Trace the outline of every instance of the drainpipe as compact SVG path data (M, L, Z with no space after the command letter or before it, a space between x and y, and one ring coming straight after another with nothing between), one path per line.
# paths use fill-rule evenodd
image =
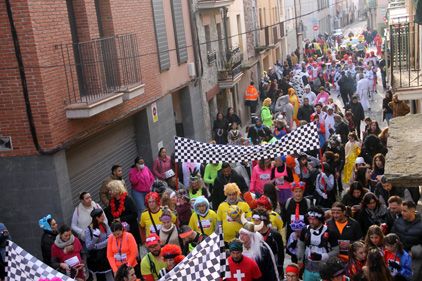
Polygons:
M38 138L35 124L32 112L29 95L29 91L27 83L26 73L25 72L21 49L18 36L16 29L15 22L11 5L10 0L5 0L6 8L10 25L11 33L13 40L15 52L16 57L19 69L19 73L23 95L24 96L26 113L31 134L32 140L36 149L39 154L44 155L48 155L53 154L61 150L62 148L60 145L55 148L50 150L45 150L40 146Z

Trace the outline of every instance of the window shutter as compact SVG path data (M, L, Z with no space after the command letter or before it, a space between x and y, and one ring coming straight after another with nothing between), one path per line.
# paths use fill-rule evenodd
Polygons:
M181 0L172 0L171 2L173 22L174 30L176 45L178 62L179 64L186 63L188 59L185 34L183 18L182 4Z
M168 70L170 67L170 62L168 45L166 29L165 21L163 4L162 0L152 0L153 11L155 31L156 35L157 44L160 69L162 71Z

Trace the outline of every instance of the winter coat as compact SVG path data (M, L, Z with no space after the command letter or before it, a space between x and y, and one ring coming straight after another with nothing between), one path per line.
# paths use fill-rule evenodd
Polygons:
M57 234L47 230L44 230L41 240L41 248L42 252L43 262L49 266L51 266L51 246L53 245L56 238Z
M367 208L363 209L362 208L356 216L356 220L360 223L363 234L367 232L370 226L375 224L379 226L380 225L387 222L387 208L383 205L379 205L375 210L371 211Z
M355 123L356 122L359 121L363 121L365 117L364 110L360 102L355 103L351 102L350 104L350 108L353 114Z
M262 106L261 111L261 119L264 125L268 127L272 127L273 122L272 121L272 116L270 108L267 106Z

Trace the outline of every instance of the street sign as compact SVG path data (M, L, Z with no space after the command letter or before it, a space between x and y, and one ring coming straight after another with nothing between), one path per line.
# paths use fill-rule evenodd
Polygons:
M319 29L319 25L317 24L313 24L313 28L312 26L313 31L318 31Z

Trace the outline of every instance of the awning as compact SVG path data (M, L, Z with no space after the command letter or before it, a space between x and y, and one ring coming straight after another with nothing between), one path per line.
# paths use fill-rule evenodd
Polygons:
M416 187L422 185L422 114L411 114L406 116L395 118L391 120L389 128L388 149L388 153L386 157L385 176L392 182L394 186L401 187Z

